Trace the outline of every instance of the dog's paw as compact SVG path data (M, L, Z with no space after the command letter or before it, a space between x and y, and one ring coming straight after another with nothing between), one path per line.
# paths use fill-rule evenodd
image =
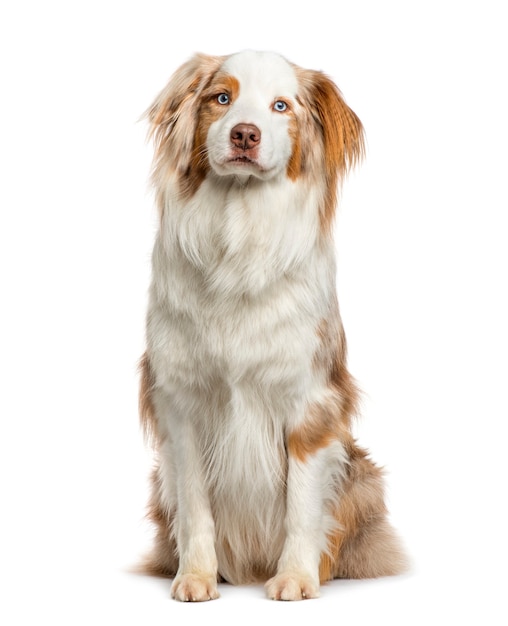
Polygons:
M185 602L200 602L215 599L219 597L217 586L217 581L215 576L209 576L194 574L183 574L177 576L174 580L171 587L171 594L174 599Z
M283 600L290 601L314 598L319 597L319 584L313 580L313 578L307 575L303 575L296 572L283 572L270 579L265 585L268 597L274 600Z

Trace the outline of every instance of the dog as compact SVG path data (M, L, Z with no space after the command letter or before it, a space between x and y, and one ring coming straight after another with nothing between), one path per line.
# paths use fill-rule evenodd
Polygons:
M146 330L146 351L140 362L140 410L142 423L156 450L149 515L156 528L155 546L145 565L149 573L172 576L171 596L180 601L201 601L218 598L218 581L240 584L264 581L268 597L279 601L318 597L321 583L336 578L362 578L397 574L405 569L407 559L386 517L382 473L352 436L351 421L357 410L358 390L346 366L346 343L336 296L333 227L338 185L364 153L363 126L330 78L321 72L303 69L272 52L245 51L227 56L195 55L177 70L147 112L154 149L152 180L160 219L153 255Z

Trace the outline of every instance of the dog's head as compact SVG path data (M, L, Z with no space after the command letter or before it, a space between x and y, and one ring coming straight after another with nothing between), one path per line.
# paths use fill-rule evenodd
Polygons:
M251 176L264 181L284 176L296 181L304 176L327 186L324 214L333 212L337 179L361 156L363 149L363 130L358 117L345 103L338 89L328 77L320 72L299 68L275 53L247 51L226 57L215 57L198 54L179 68L147 112L156 146L154 177L156 187L161 188L169 175L177 174L182 194L192 196L207 176L236 177L243 182Z

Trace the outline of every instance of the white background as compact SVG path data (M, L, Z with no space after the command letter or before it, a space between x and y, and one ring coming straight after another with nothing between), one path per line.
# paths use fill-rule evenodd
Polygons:
M0 336L1 623L5 624L184 624L195 618L212 624L318 622L403 625L472 623L494 625L508 623L506 604L506 542L507 302L507 43L504 3L485 0L304 2L260 1L24 1L3 3L0 18L1 73ZM224 55L245 48L276 50L302 66L324 70L334 78L367 129L368 159L345 184L337 230L339 299L349 340L351 370L366 393L357 437L386 468L390 510L414 561L410 575L379 581L336 581L323 587L321 600L288 604L265 601L262 586L239 588L221 586L221 600L191 607L169 600L169 582L128 573L150 541L150 531L143 519L151 461L138 427L136 361L142 352L150 251L157 220L147 182L151 155L139 118L171 73L195 51Z

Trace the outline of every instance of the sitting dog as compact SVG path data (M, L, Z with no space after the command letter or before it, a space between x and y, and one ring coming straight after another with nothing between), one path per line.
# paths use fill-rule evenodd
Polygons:
M153 253L153 272L147 318L147 349L141 361L140 410L144 427L158 452L149 514L157 529L155 547L147 565L150 572L173 576L172 597L185 602L218 598L217 580L237 584L264 581L269 598L287 600L318 597L320 583L334 578L360 578L396 574L404 569L405 557L386 518L381 472L354 441L350 426L357 407L357 389L346 367L346 344L336 296L333 225L338 183L363 154L363 127L332 81L322 73L299 68L274 53L247 51L224 57L196 55L178 69L147 112L155 150L152 178L161 221Z

